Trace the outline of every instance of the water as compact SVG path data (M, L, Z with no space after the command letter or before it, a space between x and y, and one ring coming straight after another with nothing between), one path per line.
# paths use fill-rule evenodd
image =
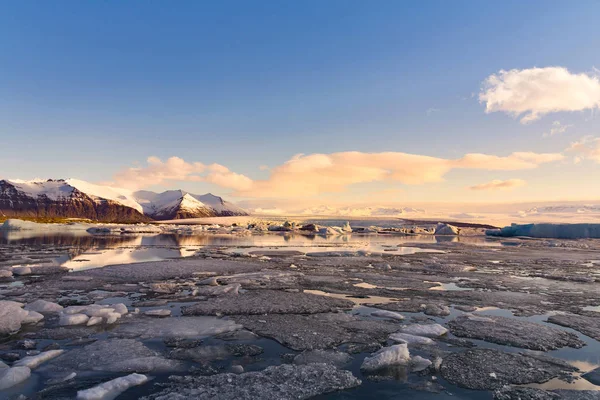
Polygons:
M213 234L191 235L163 234L118 235L98 236L76 232L55 233L25 231L27 232L0 232L0 253L5 249L7 254L16 257L15 248L24 259L21 263L15 258L14 265L34 265L38 262L50 263L75 270L83 270L111 265L163 260L193 256L201 249L210 249L230 253L248 254L254 252L282 250L325 255L329 252L368 252L380 254L399 255L413 254L419 252L435 252L439 250L414 246L420 244L436 244L442 241L458 239L427 236L412 236L365 234L355 234L340 236L309 236L291 233L253 235ZM473 237L466 239L471 243L489 243L484 237ZM43 254L44 258L32 258L34 252Z

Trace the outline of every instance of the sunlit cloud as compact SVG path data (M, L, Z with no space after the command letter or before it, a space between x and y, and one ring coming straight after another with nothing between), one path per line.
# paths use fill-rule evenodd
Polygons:
M562 67L547 67L545 68L515 69L507 71L503 70L489 76L484 82L479 97L480 102L486 105L486 113L502 111L517 117L522 116L520 122L525 124L534 121L547 114L565 111L582 111L588 109L593 110L600 107L600 81L597 76L583 73L575 74Z
M516 188L521 187L526 185L526 181L519 179L510 179L506 180L493 180L489 182L472 186L469 188L472 190L482 191L489 190L511 190Z
M160 185L174 181L203 182L210 182L222 187L237 190L248 190L252 184L252 180L245 176L231 171L225 166L218 164L214 164L206 165L200 162L188 162L178 157L171 157L164 161L157 157L151 157L147 158L147 166L143 167L135 167L127 168L117 173L113 178L115 184L124 187L134 190L155 185Z
M118 185L133 188L138 188L175 181L208 182L231 190L234 196L250 198L290 198L311 197L327 193L333 195L344 192L352 185L376 182L413 185L442 182L447 173L455 169L487 170L494 171L511 171L537 168L541 164L562 160L565 156L555 153L515 152L506 156L499 156L475 153L467 154L458 159L448 159L397 152L366 153L362 152L341 152L326 154L298 154L283 164L271 169L268 179L254 180L247 176L233 171L220 164L189 163L177 157L172 157L164 162L155 157L148 158L148 166L128 168L116 174L114 180ZM394 195L401 193L396 189Z
M560 134L565 133L568 129L572 127L574 125L565 125L563 124L559 121L554 121L549 131L545 132L542 137L549 137Z
M113 178L117 185L132 189L143 188L168 181L202 181L200 174L206 170L206 166L202 163L198 162L189 163L178 157L170 157L164 162L157 157L152 156L147 158L147 166L143 167L135 167L127 168L117 173Z
M566 151L575 155L574 160L576 164L581 162L582 160L587 159L591 160L597 163L600 163L600 137L586 136L581 139L570 144Z

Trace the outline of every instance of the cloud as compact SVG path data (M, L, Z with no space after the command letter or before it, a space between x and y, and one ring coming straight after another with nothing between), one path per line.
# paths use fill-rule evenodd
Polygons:
M166 181L198 181L203 180L198 175L206 170L206 166L200 162L189 163L178 157L173 157L169 158L164 162L156 157L152 156L147 158L147 167L134 167L128 168L117 173L113 178L117 185L133 189L146 187L162 183Z
M231 171L225 166L218 164L212 164L208 165L198 162L194 162L190 163L178 157L171 157L164 161L157 157L152 156L147 158L147 166L143 167L135 167L127 168L117 173L113 178L116 185L132 189L136 189L145 188L154 185L159 185L173 181L210 182L229 189L238 190L248 190L252 184L252 180L245 176Z
M429 108L426 110L426 114L429 115L433 114L437 112L440 112L441 110L437 108L435 108L431 107L433 108Z
M507 156L499 156L475 153L470 153L458 159L448 159L397 152L366 153L362 152L339 152L327 154L298 154L283 164L272 168L267 179L253 180L247 176L234 172L220 164L189 163L177 157L171 157L164 162L157 157L148 157L148 166L128 168L116 174L114 180L118 185L130 188L140 188L175 181L207 182L232 190L234 196L252 198L295 198L316 196L325 193L335 194L343 192L351 185L373 182L399 183L409 185L416 185L443 181L445 174L454 169L500 170L507 171L537 168L541 164L561 160L565 157L556 153L515 152Z
M526 181L519 179L510 179L506 180L493 180L489 182L472 186L468 189L481 191L484 190L511 190L516 188L521 187L526 185Z
M571 143L569 147L565 150L567 152L575 154L574 162L577 164L581 162L582 160L587 159L600 163L600 137L586 136L578 141Z
M204 179L204 181L215 184L222 187L239 191L248 190L252 187L253 181L245 175L239 174L231 171L226 167L219 164L212 164L207 167L209 172Z
M259 165L259 170L264 171L268 170L270 169L268 165L261 165L260 167Z
M561 160L565 157L561 154L549 153L516 152L506 156L499 156L473 153L454 160L396 152L369 153L355 152L342 152L327 154L297 155L285 163L272 169L270 177L265 180L255 180L250 190L240 191L237 195L247 197L302 197L313 196L323 193L341 193L350 185L371 182L393 182L411 185L440 182L449 171L456 169L506 170L507 171L537 168L541 164Z
M551 129L543 134L543 137L550 137L559 134L565 133L568 129L572 127L574 125L564 125L559 121L553 121Z
M525 124L536 120L546 114L564 111L582 111L588 109L593 110L600 107L600 81L597 76L583 73L573 74L563 67L545 67L547 68L514 69L509 71L501 70L496 74L490 75L484 82L479 97L480 102L486 105L486 113L501 111L517 117L523 115L520 121Z

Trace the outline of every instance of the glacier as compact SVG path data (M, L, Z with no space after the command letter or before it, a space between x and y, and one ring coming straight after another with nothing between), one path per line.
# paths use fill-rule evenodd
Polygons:
M520 236L538 238L571 239L596 238L600 238L600 224L588 223L577 223L573 224L559 223L561 224L553 223L517 224L514 223L509 226L499 229L486 230L485 234L488 236L507 237L515 237Z

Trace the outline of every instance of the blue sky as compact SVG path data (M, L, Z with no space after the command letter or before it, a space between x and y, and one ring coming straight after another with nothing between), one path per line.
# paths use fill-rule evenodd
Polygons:
M600 1L538 1L466 2L332 1L242 1L200 2L128 1L79 2L4 1L0 18L0 176L12 178L72 177L99 182L111 181L118 172L136 165L144 168L147 157L179 157L188 162L217 163L252 180L269 180L273 170L260 170L260 166L278 167L299 153L400 152L450 159L473 153L507 156L513 152L560 153L583 137L600 135L597 107L549 113L526 125L505 111L487 113L478 97L485 78L502 70L560 67L593 77L600 66ZM599 178L600 164L591 156L575 165L568 154L564 160L516 171L489 171L484 168L451 170L443 176L444 181L416 185L385 179L346 185L337 197L351 201L359 191L397 189L399 200L423 201L439 194L451 201L537 199L543 196L556 201L556 186L573 198L578 190L583 198L600 197L600 189L586 189ZM209 190L248 199L254 194L223 185L185 178L158 182L152 188L182 187L198 193ZM527 184L509 191L473 191L465 188L495 180L521 179ZM568 127L565 132L543 139L555 120Z

